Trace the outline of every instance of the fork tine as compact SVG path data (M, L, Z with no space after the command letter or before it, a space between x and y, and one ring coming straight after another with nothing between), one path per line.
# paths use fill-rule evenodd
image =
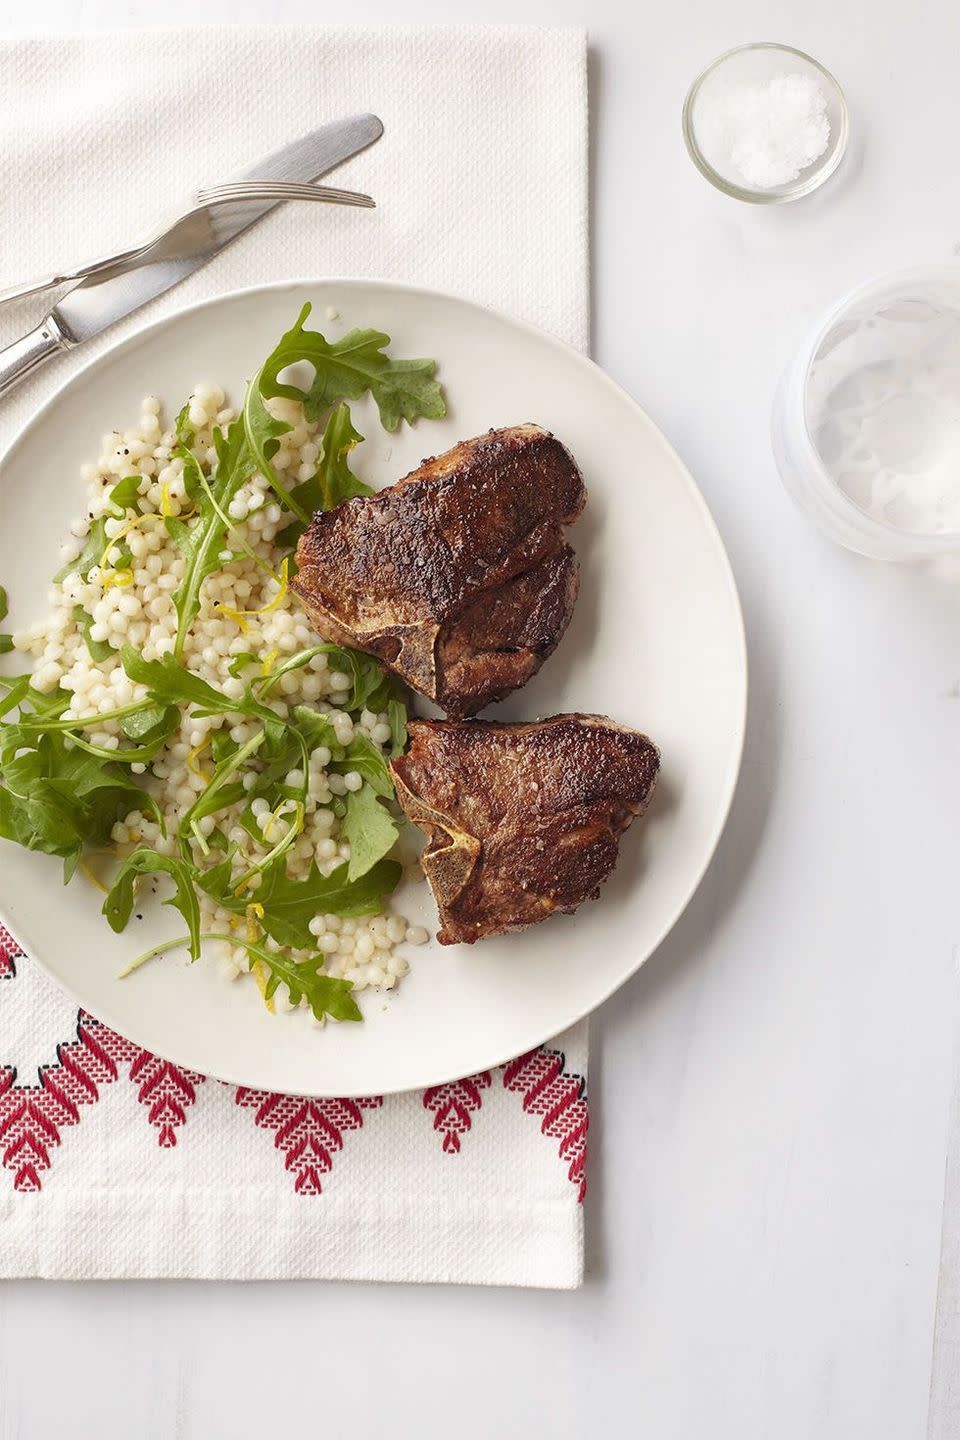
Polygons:
M232 200L252 199L304 199L372 208L375 203L370 196L357 192L313 185L299 185L293 182L250 181L206 187L197 192L197 203L226 203Z

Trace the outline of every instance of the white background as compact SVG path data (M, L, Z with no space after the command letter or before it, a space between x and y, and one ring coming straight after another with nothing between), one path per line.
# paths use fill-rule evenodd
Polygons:
M697 476L725 536L742 590L752 665L751 715L743 776L728 831L703 888L669 941L596 1020L592 1070L594 1117L587 1286L575 1294L309 1285L8 1284L0 1290L0 1437L249 1437L265 1435L518 1437L532 1426L590 1436L696 1440L912 1440L925 1434L951 1064L960 820L960 590L845 555L814 534L784 499L770 456L767 419L777 374L806 329L833 298L878 271L960 252L960 195L956 181L958 9L944 0L644 0L534 0L358 1L348 10L305 0L50 1L17 24L66 28L227 20L518 20L589 24L593 42L595 356L657 419ZM689 79L719 50L750 39L779 39L810 51L835 71L850 100L855 145L839 176L818 196L769 213L716 196L684 157L678 111Z

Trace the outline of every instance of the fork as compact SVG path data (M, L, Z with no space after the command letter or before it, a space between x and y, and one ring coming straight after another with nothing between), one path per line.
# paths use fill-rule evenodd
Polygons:
M330 187L292 182L251 180L226 183L197 190L190 208L179 217L177 224L214 206L253 202L281 202L289 200L306 200L373 209L375 201L367 194ZM0 291L0 305L86 279L117 266L133 262L148 250L172 227L167 225L142 244L57 274Z

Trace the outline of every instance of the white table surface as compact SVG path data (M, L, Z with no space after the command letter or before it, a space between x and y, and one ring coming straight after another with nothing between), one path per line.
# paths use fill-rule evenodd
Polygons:
M588 1283L574 1294L321 1285L9 1284L0 1288L0 1440L96 1434L103 1439L277 1435L518 1437L534 1425L591 1437L645 1436L645 1440L913 1440L925 1431L938 1260L949 1081L960 846L960 589L848 556L815 535L784 498L769 454L768 417L776 376L808 324L845 289L878 271L960 252L960 206L955 171L960 11L941 0L590 0L408 0L359 0L347 10L304 0L47 0L20 28L249 20L507 20L590 24L593 39L595 356L657 419L696 474L725 536L741 586L753 670L744 774L725 839L700 893L664 947L595 1020ZM717 51L749 39L779 39L809 50L835 70L849 97L856 145L839 177L818 197L768 213L716 196L684 157L678 115L687 82Z

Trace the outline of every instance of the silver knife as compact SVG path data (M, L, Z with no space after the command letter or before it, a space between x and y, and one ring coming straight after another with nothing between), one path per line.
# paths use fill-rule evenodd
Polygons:
M34 330L0 352L0 396L10 390L46 359L76 346L98 334L187 277L275 207L276 201L210 207L179 220L136 257L88 278L69 291ZM376 141L384 131L380 119L368 113L328 124L233 176L229 180L281 180L313 181Z

